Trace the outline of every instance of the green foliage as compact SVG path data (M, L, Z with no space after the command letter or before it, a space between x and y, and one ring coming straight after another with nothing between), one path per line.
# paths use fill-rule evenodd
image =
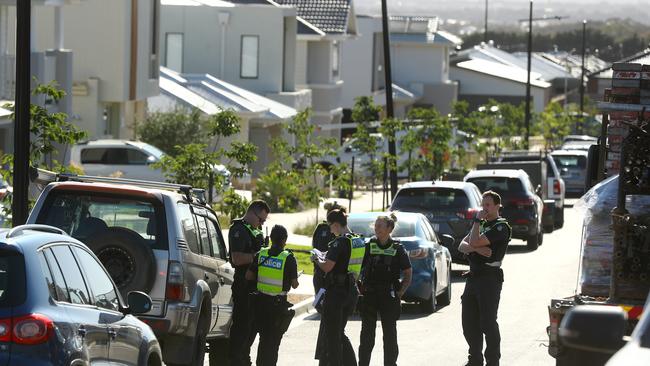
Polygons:
M177 152L174 146L184 146L190 144L202 144L207 142L207 135L205 132L205 125L209 123L197 108L190 111L186 109L180 108L170 112L157 112L149 114L143 122L137 124L136 129L136 134L140 140L148 143L159 148L168 155L174 156Z
M221 202L218 206L218 211L227 216L231 221L244 215L248 206L251 203L246 198L236 192L234 189L230 188L224 192L222 197Z
M309 275L313 275L314 266L310 259L310 254L306 253L309 249L310 251L310 247L304 246L299 245L287 244L285 248L292 250L297 262L298 267L298 271L304 271L302 272Z
M344 188L347 184L346 166L330 166L328 171L317 162L319 158L326 155L333 154L337 144L335 139L315 135L315 126L309 122L310 110L305 110L298 113L291 122L284 126L294 144L292 145L282 138L275 139L270 143L275 159L260 176L257 182L255 196L267 201L273 211L290 212L305 206L316 206L320 200L328 194L324 183L330 172L334 178L333 185ZM298 162L298 169L293 169L294 157Z
M188 141L182 144L175 144L171 154L164 155L160 161L152 165L155 168L160 168L168 181L183 184L187 184L197 187L208 188L210 176L213 175L215 189L217 194L223 193L227 187L226 176L219 174L213 174L215 167L220 164L224 164L234 178L238 178L250 173L250 164L256 160L257 147L249 143L234 141L227 147L220 147L222 139L230 137L240 132L240 118L233 111L227 110L210 117L200 115L196 110L186 116L185 120L175 112L167 115L161 120L169 122L167 127L180 126L185 124L206 129L205 137L213 139L213 146L209 149L207 144ZM167 143L175 140L173 130L161 130L165 134L160 136ZM204 133L199 129L195 134L200 141ZM180 133L181 141L188 137Z
M64 113L50 113L44 106L30 104L30 132L29 163L30 167L38 167L58 172L81 173L80 168L62 165L56 158L58 151L58 146L63 146L66 150L69 145L75 144L87 136L86 132L80 130L66 120L68 116ZM38 84L32 92L33 96L44 96L47 104L54 104L65 96L65 92L61 90L53 82L48 84ZM3 154L0 158L3 167L8 168L0 170L3 179L13 186L14 154ZM6 217L12 204L12 195L8 194L3 199L3 209ZM15 105L6 105L2 107L12 111L11 118L15 120ZM34 202L29 202L30 208Z
M352 120L357 123L357 129L353 135L354 141L353 145L362 155L370 157L363 164L365 169L371 173L373 177L378 176L382 168L382 160L375 158L383 154L378 152L382 144L380 137L375 134L371 134L371 128L370 123L377 120L381 111L381 107L375 105L371 97L365 96L355 98L355 104L352 111Z
M298 235L302 235L311 237L313 234L319 222L317 221L315 217L313 217L313 218L294 227L293 233Z
M408 118L411 120L417 120L417 125L407 131L401 142L402 144L402 150L406 152L410 151L412 156L418 157L406 162L407 166L403 166L402 169L409 169L410 177L415 180L434 179L438 179L442 174L446 166L448 166L450 159L450 154L449 141L452 136L452 128L448 117L440 115L436 109L432 108L416 108L409 111Z

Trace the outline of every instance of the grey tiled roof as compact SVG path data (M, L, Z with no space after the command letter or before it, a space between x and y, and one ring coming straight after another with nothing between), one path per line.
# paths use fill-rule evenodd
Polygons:
M275 0L277 4L292 6L297 9L297 15L324 32L331 34L342 34L347 32L347 25L351 4L351 0Z

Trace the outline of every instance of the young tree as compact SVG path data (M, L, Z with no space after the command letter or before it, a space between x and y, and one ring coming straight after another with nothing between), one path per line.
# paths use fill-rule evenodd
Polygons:
M564 136L568 135L571 131L572 126L575 124L565 112L562 106L559 103L553 102L548 104L543 112L539 116L534 127L535 131L543 135L545 142L545 149L550 149L560 145Z
M407 131L402 141L402 150L411 152L412 157L414 152L419 157L416 159L410 159L410 171L412 179L438 179L450 162L450 152L449 142L452 136L452 128L448 116L441 116L435 108L415 108L409 112L408 116L410 121L416 121L414 126Z
M371 133L371 122L379 120L379 115L381 111L381 107L375 105L371 97L365 96L355 98L355 104L352 111L352 120L357 123L357 129L353 135L354 141L353 147L357 149L364 158L363 167L371 173L373 186L376 175L379 175L382 167L381 159L375 159L383 154L378 152L383 142L379 136Z
M202 144L207 143L207 135L205 126L207 122L201 111L195 108L190 111L183 108L179 108L171 112L155 112L150 114L141 122L136 125L136 135L142 141L157 147L168 155L175 155L177 151L174 146L185 146L189 144Z

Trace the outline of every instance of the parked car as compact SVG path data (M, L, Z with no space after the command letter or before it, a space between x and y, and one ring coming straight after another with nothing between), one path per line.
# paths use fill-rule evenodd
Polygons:
M161 365L161 350L153 332L148 325L137 319L134 315L148 312L152 305L151 299L143 292L129 292L126 305L114 283L95 255L83 244L57 228L40 225L24 225L0 232L0 349L0 365L91 365L107 364L124 365Z
M146 142L111 139L101 139L82 142L72 146L70 154L70 163L81 167L87 175L96 176L117 177L131 179L150 181L165 182L165 176L160 168L153 168L151 164L159 162L165 153ZM224 165L215 165L214 170L215 174L223 175L228 186L230 183L230 173Z
M491 190L500 194L502 202L501 216L507 219L512 229L512 238L526 240L528 249L535 250L543 241L542 219L544 207L543 201L539 196L540 188L534 188L527 174L522 170L494 169L496 170L477 170L469 172L463 179L467 182L472 182L483 192Z
M586 191L585 187L588 155L588 150L556 150L550 154L555 162L566 185L566 189L567 193L583 195Z
M406 183L398 191L389 208L390 211L409 212L415 212L424 214L431 224L435 232L439 235L447 234L453 237L453 243L445 244L452 256L454 262L461 263L467 263L465 256L457 250L460 242L467 234L471 228L472 220L481 209L481 191L472 183L452 181L424 181Z
M625 310L617 306L589 305L582 305L572 308L563 319L559 329L560 340L567 349L566 365L580 365L633 366L650 365L650 296L649 296L641 317L629 338L625 336L628 322Z
M420 303L423 310L428 313L434 312L437 305L448 305L451 301L451 256L447 248L443 246L426 218L420 213L396 212L397 222L392 237L400 241L409 254L413 271L412 282L402 299ZM374 236L374 223L377 217L386 213L371 212L367 213L351 213L348 218L348 225L352 231L368 238ZM449 243L454 239L446 234L441 240Z
M568 135L563 138L563 143L572 142L589 142L596 143L598 140L598 138L593 136L585 135Z
M581 150L588 151L591 146L597 144L597 142L587 141L570 141L563 143L560 148L562 150Z
M121 179L62 175L61 181L52 183L45 187L29 217L27 222L56 226L87 245L103 263L123 295L133 290L143 291L151 297L153 305L150 311L139 317L151 326L160 342L165 363L179 365L201 365L204 359L206 338L210 346L211 357L220 358L228 337L232 312L231 289L234 272L227 260L226 247L216 215L206 202L196 196L201 192L186 186L152 182L135 185Z
M546 178L540 182L536 182L531 175L532 184L542 184L542 196L544 200L551 199L555 201L554 213L553 215L555 222L554 229L562 228L564 223L564 210L566 189L564 180L562 178L553 158L549 154L541 152L513 151L502 154L497 160L503 162L536 161L541 160L545 162L547 167L546 172Z

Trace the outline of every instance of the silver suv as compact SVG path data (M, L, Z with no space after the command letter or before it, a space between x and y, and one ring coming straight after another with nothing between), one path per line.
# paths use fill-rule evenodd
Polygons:
M27 223L46 224L60 228L70 235L86 244L97 256L107 269L122 294L137 290L147 293L153 301L152 310L139 318L151 326L160 342L165 363L179 365L203 365L207 340L209 346L211 359L223 358L230 327L232 310L231 289L234 271L227 260L226 247L215 213L204 201L202 192L189 186L111 178L65 175L60 175L57 182L49 184L38 199Z

